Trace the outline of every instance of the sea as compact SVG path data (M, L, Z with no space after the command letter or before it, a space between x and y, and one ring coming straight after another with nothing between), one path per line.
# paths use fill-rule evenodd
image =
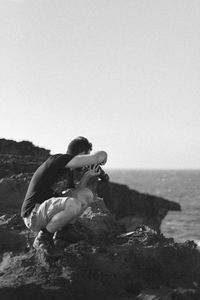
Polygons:
M161 228L162 233L167 237L173 237L176 242L184 242L187 240L194 240L200 245L200 170L148 170L114 169L110 169L106 171L109 175L111 181L128 185L132 189L143 192L162 197L166 199L174 201L180 204L182 210L177 212L171 212L169 211L162 223Z

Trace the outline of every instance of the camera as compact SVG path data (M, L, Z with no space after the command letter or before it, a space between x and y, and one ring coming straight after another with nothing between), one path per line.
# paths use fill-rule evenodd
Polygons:
M101 172L100 173L98 176L98 178L99 178L101 182L108 182L109 180L109 175L100 167L102 166L98 166L97 171ZM84 170L85 173L89 168L90 167L85 167ZM91 168L95 167L93 166L95 165L91 165Z
M99 172L100 170L100 175L99 173L98 177L102 182L108 182L109 180L109 176L99 165L98 170Z

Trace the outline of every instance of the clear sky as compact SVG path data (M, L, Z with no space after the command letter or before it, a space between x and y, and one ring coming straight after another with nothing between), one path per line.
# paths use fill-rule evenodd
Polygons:
M200 0L0 0L0 137L19 141L28 140L39 146L51 149L53 153L59 152L64 153L68 144L72 138L82 135L91 140L96 150L105 149L109 153L108 167L125 168L200 168Z

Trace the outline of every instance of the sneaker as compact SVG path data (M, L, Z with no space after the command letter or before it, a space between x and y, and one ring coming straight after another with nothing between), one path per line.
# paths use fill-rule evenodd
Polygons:
M48 233L41 230L36 237L34 241L33 246L37 251L40 251L47 256L54 257L62 256L63 255L63 251L62 251L56 247L55 246L53 242L53 235Z

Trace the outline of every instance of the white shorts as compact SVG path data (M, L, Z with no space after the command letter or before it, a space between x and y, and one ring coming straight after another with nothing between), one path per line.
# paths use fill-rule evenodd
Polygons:
M68 197L53 197L40 204L36 204L30 215L28 217L24 218L24 222L27 227L28 228L34 232L38 232L42 229L45 228L50 221L52 217L61 211L65 209L65 207L66 201L70 198Z

